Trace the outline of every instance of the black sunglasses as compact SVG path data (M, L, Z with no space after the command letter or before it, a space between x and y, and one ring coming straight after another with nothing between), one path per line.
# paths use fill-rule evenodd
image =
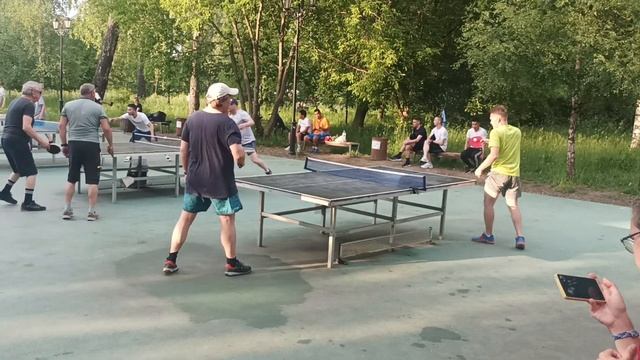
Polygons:
M619 241L623 244L623 245L627 251L633 254L634 252L634 241L635 243L634 237L640 235L640 232L637 232L624 237Z

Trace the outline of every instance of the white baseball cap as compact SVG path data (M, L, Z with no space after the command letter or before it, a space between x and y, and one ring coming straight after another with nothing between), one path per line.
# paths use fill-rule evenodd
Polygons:
M223 83L213 83L208 89L206 94L206 98L210 101L214 100L219 99L227 95L236 96L240 91L236 88L231 88L227 85Z

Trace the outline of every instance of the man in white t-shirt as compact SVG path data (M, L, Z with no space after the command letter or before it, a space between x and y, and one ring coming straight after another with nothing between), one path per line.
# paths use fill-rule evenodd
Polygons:
M299 111L299 118L296 129L296 136L297 140L296 153L301 153L301 145L304 144L304 137L310 134L312 129L312 125L310 119L307 118L307 111L303 109Z
M245 152L251 160L254 163L264 170L265 174L271 175L272 171L267 166L259 157L256 151L256 139L251 128L255 123L251 116L246 111L239 109L237 99L232 99L230 103L228 116L237 124L241 134L241 144Z
M424 143L423 150L423 157L420 161L425 162L421 167L427 169L433 168L431 160L431 154L439 154L445 152L447 148L448 142L448 132L446 128L442 125L442 117L436 116L433 121L434 127L431 132L428 138Z
M488 138L488 134L486 130L480 126L479 122L474 119L471 123L471 128L467 131L466 138L465 148L461 155L461 159L467 166L466 172L473 172L480 164L482 160L484 151L484 146Z
M124 120L131 122L134 126L134 130L132 132L132 136L129 142L134 142L143 139L150 141L155 138L154 126L145 114L137 111L137 108L135 104L127 104L127 112L118 118L112 119L110 120L115 120L119 119Z

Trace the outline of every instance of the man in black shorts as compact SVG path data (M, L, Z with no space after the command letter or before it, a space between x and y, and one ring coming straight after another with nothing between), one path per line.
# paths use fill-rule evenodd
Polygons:
M40 98L43 90L43 85L33 81L28 81L22 87L22 96L12 101L9 106L6 114L4 130L1 141L2 147L10 165L12 172L6 184L0 194L0 199L11 204L17 204L17 200L12 197L11 192L12 187L20 177L26 177L26 183L24 201L21 205L21 211L43 211L47 208L38 204L32 199L36 183L37 170L31 150L31 139L36 140L42 148L49 149L49 142L46 137L37 133L33 128L35 104Z
M395 161L400 161L405 160L403 167L410 166L411 164L411 158L414 152L422 151L424 142L425 142L427 136L425 128L422 125L422 120L418 117L413 117L412 122L412 132L408 139L403 142L402 148L400 153L399 153L390 160Z
M70 158L67 182L65 189L65 208L61 219L71 220L74 215L71 205L75 190L75 185L80 179L80 170L84 169L88 193L89 208L87 217L87 221L94 221L98 219L95 207L97 202L98 186L100 175L100 143L99 128L102 128L104 136L108 143L107 151L113 156L113 146L112 131L109 125L109 120L102 106L95 102L95 88L93 84L85 83L80 88L80 98L66 103L61 112L59 128L64 155Z
M219 218L221 227L220 238L226 257L225 276L235 276L249 274L252 268L236 259L236 238L235 215L242 207L235 182L234 166L243 167L245 162L245 154L242 147L240 130L236 124L227 114L233 96L238 94L238 89L229 87L221 82L210 86L206 95L208 106L202 111L192 113L182 130L180 154L182 164L186 177L186 187L183 202L183 209L173 231L169 253L164 263L163 272L167 275L177 272L179 268L176 264L178 252L185 243L190 227L199 212L206 212L212 205Z

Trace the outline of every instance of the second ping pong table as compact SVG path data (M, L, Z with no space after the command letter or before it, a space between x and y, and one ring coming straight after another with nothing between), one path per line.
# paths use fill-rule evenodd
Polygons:
M443 237L446 214L448 190L455 187L470 186L476 182L472 179L403 170L381 166L369 168L359 167L311 158L307 158L304 168L308 172L266 176L240 177L236 181L238 187L259 191L259 220L258 247L263 245L264 218L302 226L320 231L328 235L328 244L327 267L331 268L335 262L340 262L338 235L348 234L386 226L389 230L389 245L393 244L396 233L396 225L433 217L440 217L439 238ZM314 206L291 210L272 212L265 211L265 192L272 192L296 198ZM373 218L373 223L341 231L336 228L338 209L343 211ZM430 191L443 191L440 205L431 205L400 199L401 196L418 194ZM322 215L322 225L312 223L292 218L288 216L313 211L320 211ZM403 218L398 217L398 205L420 209L423 213ZM378 211L378 200L387 200L391 202L391 214L385 216ZM357 209L351 205L373 203L373 211ZM326 224L327 211L329 211L329 225Z
M174 186L176 198L180 193L180 182L181 176L180 171L179 146L177 140L164 138L159 141L150 142L146 140L114 144L114 155L107 154L106 143L101 143L101 167L100 171L101 183L105 182L110 185L112 196L112 202L116 203L118 188L125 187L124 181L158 181L158 185L165 185L170 184ZM142 170L143 167L147 175L128 176L120 176L119 172ZM80 181L77 184L78 192L81 192ZM143 165L143 160L147 161L147 165ZM170 181L160 183L162 179Z

